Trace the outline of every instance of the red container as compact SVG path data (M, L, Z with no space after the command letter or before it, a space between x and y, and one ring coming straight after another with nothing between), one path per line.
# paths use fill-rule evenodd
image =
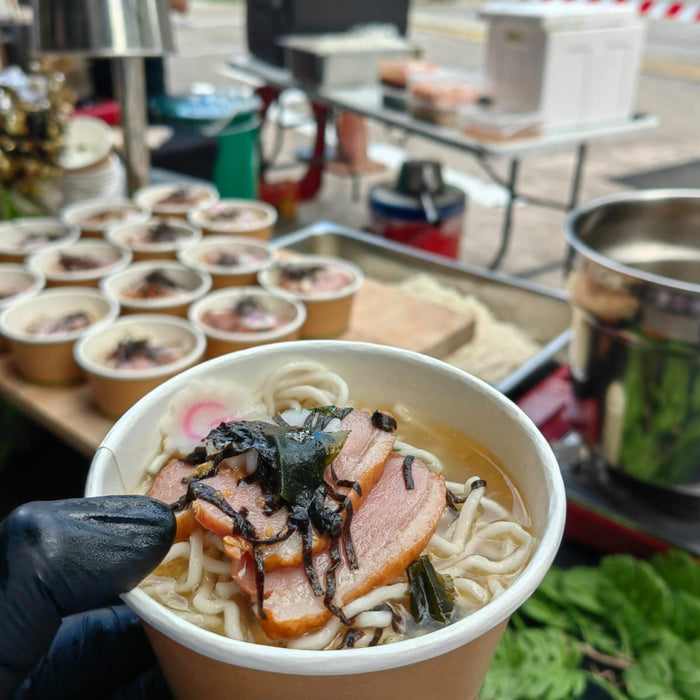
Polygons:
M460 189L443 183L439 164L433 161L408 161L402 167L397 184L382 184L372 188L369 194L369 203L371 219L368 230L391 240L454 259L458 259L467 197Z

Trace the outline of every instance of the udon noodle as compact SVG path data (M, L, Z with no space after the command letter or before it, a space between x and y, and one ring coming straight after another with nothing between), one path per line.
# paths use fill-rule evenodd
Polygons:
M527 509L505 471L489 453L471 438L439 425L404 405L385 407L395 417L398 428L393 450L395 455L411 455L423 461L430 471L442 474L447 490L447 502L421 556L427 556L435 571L452 586L457 619L468 615L499 595L526 566L534 546ZM413 618L405 572L342 605L342 614L333 614L323 624L296 637L270 638L258 623L255 606L232 577L232 566L222 537L197 525L186 539L176 542L159 568L142 583L143 590L189 622L237 640L281 645L298 649L331 649L385 644L429 631L436 626L420 627ZM147 494L161 468L174 456L187 455L195 443L223 420L265 420L282 413L288 417L314 406L353 406L346 382L340 376L313 362L296 362L272 372L257 392L211 383L187 390L178 397L162 424L162 451L152 462L138 491Z

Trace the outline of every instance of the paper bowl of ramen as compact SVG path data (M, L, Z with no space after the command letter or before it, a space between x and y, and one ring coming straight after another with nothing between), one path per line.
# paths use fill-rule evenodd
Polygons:
M79 228L83 237L90 238L101 238L108 228L118 223L136 223L146 221L151 215L150 210L143 208L128 198L96 198L76 202L63 208L60 213L61 220L65 223Z
M189 319L204 330L208 340L206 356L208 359L239 350L260 345L298 339L306 316L306 311L303 304L291 298L269 292L258 287L236 287L212 292L190 306Z
M277 210L269 204L256 200L234 199L221 199L211 207L192 210L188 215L188 219L192 224L201 228L205 235L228 234L251 237L266 240L271 238L274 226L278 218Z
M23 265L16 263L0 263L0 311L19 301L33 297L43 289L45 282L43 276L36 272L28 269ZM0 352L4 352L8 348L4 338L0 333Z
M212 276L212 289L220 289L225 287L255 285L258 273L274 264L277 258L277 251L265 242L239 236L206 236L200 241L187 246L178 251L178 259L187 266L207 272Z
M212 207L219 199L218 190L212 185L201 183L176 183L172 184L150 185L137 190L134 194L133 199L139 206L152 211L154 215L165 217L174 217L186 218L189 212L194 209Z
M115 225L108 230L105 235L106 240L114 245L129 249L135 261L159 259L176 259L178 251L187 246L197 242L201 239L201 231L182 219L154 217L142 223L124 223Z
M97 287L103 277L124 269L130 264L132 257L131 252L127 249L115 246L105 241L91 240L81 240L62 246L39 251L28 258L26 262L28 267L44 276L48 287L77 285Z
M91 464L86 495L153 492L156 477L166 487L175 473L180 485L162 500L176 500L194 463L217 453L210 442L230 429L225 421L259 418L301 405L358 407L339 421L371 422L370 433L352 429L347 440L382 449L360 469L376 463L383 465L377 483L364 491L366 499L353 513L350 530L357 570L348 565L347 540L341 549L335 592L330 595L322 572L329 564L327 549L311 555L321 581L322 596L316 597L303 567L275 573L266 570L267 552L263 552L262 608L269 631L286 619L304 636L273 640L261 627L256 586L250 589L251 570L233 565L250 554L244 537L225 540L226 555L216 546L224 541L200 528L199 517L211 512L204 504L160 569L123 598L141 617L170 686L178 698L225 697L233 687L238 698L406 698L420 700L434 696L437 686L444 697L475 698L509 617L533 593L553 561L562 536L567 502L557 461L539 430L520 409L488 384L438 360L398 348L342 341L294 341L244 350L205 362L162 385L129 410L108 434ZM449 624L415 628L405 599L409 590L403 561L421 561L426 554L438 572L451 575L459 613ZM462 500L455 515L431 489L440 482ZM249 475L229 488L252 486L255 471L272 462L249 462L238 463ZM358 464L351 459L340 468L336 459L331 477L343 494L357 493L351 485L340 487L341 473ZM351 623L350 629L322 603L325 596ZM200 467L199 481L227 475L228 464L214 475ZM202 450L190 452L197 440L218 426ZM296 425L307 419L299 412L283 414ZM191 494L207 499L207 490L200 484ZM397 430L384 420L390 410L396 418ZM187 455L188 463L172 462L174 455ZM436 507L440 537L433 531ZM377 628L381 634L378 645L371 647ZM417 457L406 468L405 454ZM264 527L265 537L280 525ZM416 551L428 537L427 551ZM428 483L432 494L423 501ZM396 569L383 564L397 560Z
M134 263L127 268L105 278L100 285L105 294L119 302L123 313L165 313L186 318L190 304L205 295L211 288L211 278L207 273L188 268L177 261L165 260L153 260Z
M57 219L48 217L29 217L11 220L0 224L0 262L12 262L21 263L28 256L39 251L48 249L74 242L78 239L80 232L78 228L64 223Z
M72 384L83 380L85 376L73 357L73 349L77 339L89 330L111 323L119 314L118 304L107 298L96 289L88 287L65 287L45 290L30 298L22 300L6 308L0 316L0 331L7 340L16 370L25 378L36 383L49 384Z
M195 364L202 358L206 344L205 336L199 329L183 319L163 314L136 314L120 318L109 325L85 334L75 346L74 351L75 360L86 373L91 389L93 403L98 410L109 417L115 418L121 415L140 398L163 382Z
M307 318L302 330L302 338L326 338L338 336L346 330L349 322L354 297L364 280L364 273L360 267L346 260L334 257L309 255L282 262L259 273L258 280L262 287L268 290L292 296L303 302L307 310Z

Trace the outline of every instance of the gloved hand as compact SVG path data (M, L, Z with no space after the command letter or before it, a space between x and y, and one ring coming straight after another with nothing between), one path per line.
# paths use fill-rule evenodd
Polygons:
M167 691L160 675L152 673L156 661L137 618L126 606L100 607L117 603L117 595L132 588L160 562L171 546L175 532L174 515L164 504L144 496L111 496L95 498L31 503L17 508L0 525L0 698L107 698L119 692L121 697L162 697Z

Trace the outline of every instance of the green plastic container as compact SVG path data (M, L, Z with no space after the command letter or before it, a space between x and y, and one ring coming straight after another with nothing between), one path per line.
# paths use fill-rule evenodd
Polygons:
M258 199L260 172L260 154L259 139L260 121L258 116L250 117L247 122L233 126L218 135L218 149L213 170L213 181L222 198Z

